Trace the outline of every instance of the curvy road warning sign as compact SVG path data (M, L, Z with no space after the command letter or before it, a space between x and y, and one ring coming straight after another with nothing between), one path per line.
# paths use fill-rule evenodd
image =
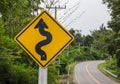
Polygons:
M36 18L32 20L21 32L16 35L15 40L32 58L38 65L43 67L47 67L49 63L55 59L60 53L60 52L64 50L65 46L66 47L73 41L74 37L61 25L46 11L41 11L43 12L39 15L35 17Z

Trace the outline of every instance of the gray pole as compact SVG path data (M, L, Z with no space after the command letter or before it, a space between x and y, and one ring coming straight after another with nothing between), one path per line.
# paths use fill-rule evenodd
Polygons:
M55 6L55 19L57 19L57 6Z
M53 9L55 9L55 19L57 19L57 9L66 9L66 4L64 7L58 6L52 7L46 6L46 8Z
M47 84L47 77L48 69L47 68L43 68L39 67L39 75L38 80L38 84Z

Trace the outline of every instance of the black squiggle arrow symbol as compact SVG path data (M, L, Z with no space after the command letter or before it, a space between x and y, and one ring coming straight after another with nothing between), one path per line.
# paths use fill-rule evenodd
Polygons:
M49 44L52 40L52 35L47 31L45 31L45 28L48 28L47 24L44 22L42 18L41 18L37 25L36 24L35 28L39 28L39 30L40 34L47 37L46 39L38 43L35 47L36 52L41 56L41 60L47 60L47 58L46 53L40 48L43 46Z

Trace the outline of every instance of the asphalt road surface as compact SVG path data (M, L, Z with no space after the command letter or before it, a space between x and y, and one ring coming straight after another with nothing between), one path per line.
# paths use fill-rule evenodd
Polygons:
M100 72L97 67L98 67L99 64L105 62L103 61L85 61L87 62L82 62L76 65L74 71L74 83L77 84L120 84L120 83L118 83L112 80Z

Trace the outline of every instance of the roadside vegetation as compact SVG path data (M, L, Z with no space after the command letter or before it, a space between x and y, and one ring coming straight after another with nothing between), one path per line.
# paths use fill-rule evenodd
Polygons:
M120 81L120 12L119 14L120 10L120 5L118 5L120 2L120 0L113 1L111 0L103 0L104 4L108 4L107 5L110 10L111 17L111 21L108 22L108 27L112 32L113 33L109 34L110 38L109 36L110 40L108 40L107 52L109 56L106 60L106 61L105 63L100 66L102 66L112 73L113 74L117 76L115 79L117 79L117 81Z
M91 31L91 35L85 35L87 36L82 35L80 30L75 30L72 27L69 31L74 35L75 39L73 43L61 53L55 61L48 66L48 84L60 84L60 79L58 78L62 77L61 78L68 74L69 66L76 62L79 62L89 60L107 60L105 66L106 69L117 75L119 80L120 80L120 13L120 4L119 6L120 0L103 0L105 5L106 3L111 11L111 21L108 22L108 27L105 27L104 24L101 25L99 30L97 30ZM13 39L16 34L23 28L34 18L36 13L38 13L38 10L43 10L37 5L44 1L42 0L4 0L0 2L0 84L37 84L38 80L38 68L39 66L25 53L23 49L21 49ZM69 73L73 73L74 68L71 68L72 72ZM67 76L66 79L68 78Z
M108 69L106 69L106 66L108 65L106 62L105 63L103 63L98 66L99 69L104 74L113 80L118 82L120 82L120 79L119 78L117 78L117 75L116 75L118 72L115 72L114 70L112 71ZM105 69L106 69L106 70ZM107 71L106 71L107 70ZM113 72L114 71L114 72Z

